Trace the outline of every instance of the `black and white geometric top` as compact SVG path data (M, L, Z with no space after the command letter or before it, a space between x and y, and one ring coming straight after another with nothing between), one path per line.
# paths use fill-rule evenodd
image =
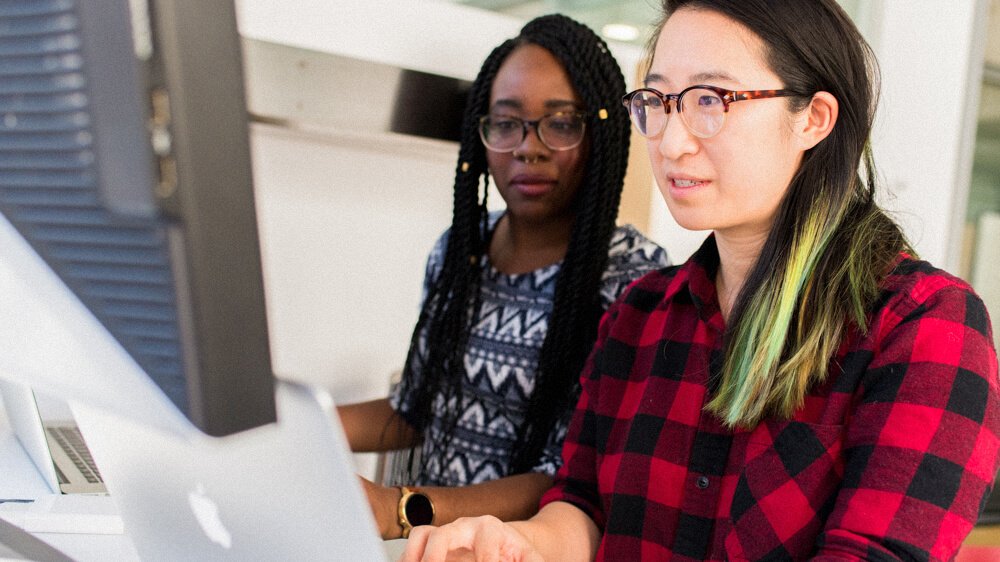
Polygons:
M535 380L535 371L552 309L555 281L562 262L523 274L507 275L498 271L487 259L481 290L481 304L477 324L472 328L464 361L466 374L460 397L445 405L443 396L437 395L433 407L436 412L459 410L461 414L456 428L443 456L432 457L414 484L428 486L458 486L484 482L508 475L508 463L519 426L523 422ZM602 279L601 302L605 310L635 280L647 273L670 265L666 252L632 226L626 225L616 228L609 247L609 261ZM562 463L561 454L562 444L572 412L570 407L553 431L541 459L532 471L553 475ZM440 272L448 235L447 230L438 240L429 256L424 288L425 297L429 286ZM409 412L413 405L395 389L390 396L390 403L408 423L417 427ZM425 428L424 451L429 451L429 443L443 438L444 420L439 415ZM495 225L502 212L490 214L490 229ZM579 388L566 390L579 394Z

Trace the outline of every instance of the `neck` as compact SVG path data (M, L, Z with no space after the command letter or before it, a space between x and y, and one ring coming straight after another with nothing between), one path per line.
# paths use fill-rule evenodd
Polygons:
M737 297L751 271L756 263L768 234L766 231L761 233L743 236L724 235L716 231L716 239L720 262L719 268L715 278L715 285L723 318L727 320Z
M492 263L499 271L509 274L527 273L556 263L563 259L570 240L574 215L552 218L541 221L521 220L506 212L497 224L490 243L489 256Z

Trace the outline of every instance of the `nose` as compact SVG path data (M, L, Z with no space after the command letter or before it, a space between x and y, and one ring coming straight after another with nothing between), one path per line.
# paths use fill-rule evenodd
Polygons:
M685 125L679 113L675 110L670 113L665 127L658 140L659 144L658 150L663 157L670 160L676 160L687 154L696 153L699 147L698 140Z
M541 140L538 131L539 123L525 122L525 129L524 136L520 144L513 152L514 157L526 162L531 163L535 163L548 156L550 150Z

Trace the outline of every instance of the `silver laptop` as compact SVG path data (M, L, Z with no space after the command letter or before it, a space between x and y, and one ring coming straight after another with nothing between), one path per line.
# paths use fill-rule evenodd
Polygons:
M0 391L8 417L15 435L51 491L56 494L106 494L107 490L77 425L70 415L57 415L55 419L42 416L35 395L29 387L17 382L0 379Z
M387 555L352 464L350 454L330 397L320 390L288 382L278 382L276 393L279 422L221 438L209 437L194 429L185 436L138 424L104 410L74 406L74 413L104 474L109 489L119 508L127 532L143 561L304 560L386 561Z

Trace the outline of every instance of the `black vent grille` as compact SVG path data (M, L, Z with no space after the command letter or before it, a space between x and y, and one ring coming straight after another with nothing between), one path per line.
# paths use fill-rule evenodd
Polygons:
M152 219L145 220L115 215L101 205L99 165L84 66L76 2L71 0L6 0L0 4L0 210L34 248L150 376L184 412L188 412L183 373L173 278L164 224Z

